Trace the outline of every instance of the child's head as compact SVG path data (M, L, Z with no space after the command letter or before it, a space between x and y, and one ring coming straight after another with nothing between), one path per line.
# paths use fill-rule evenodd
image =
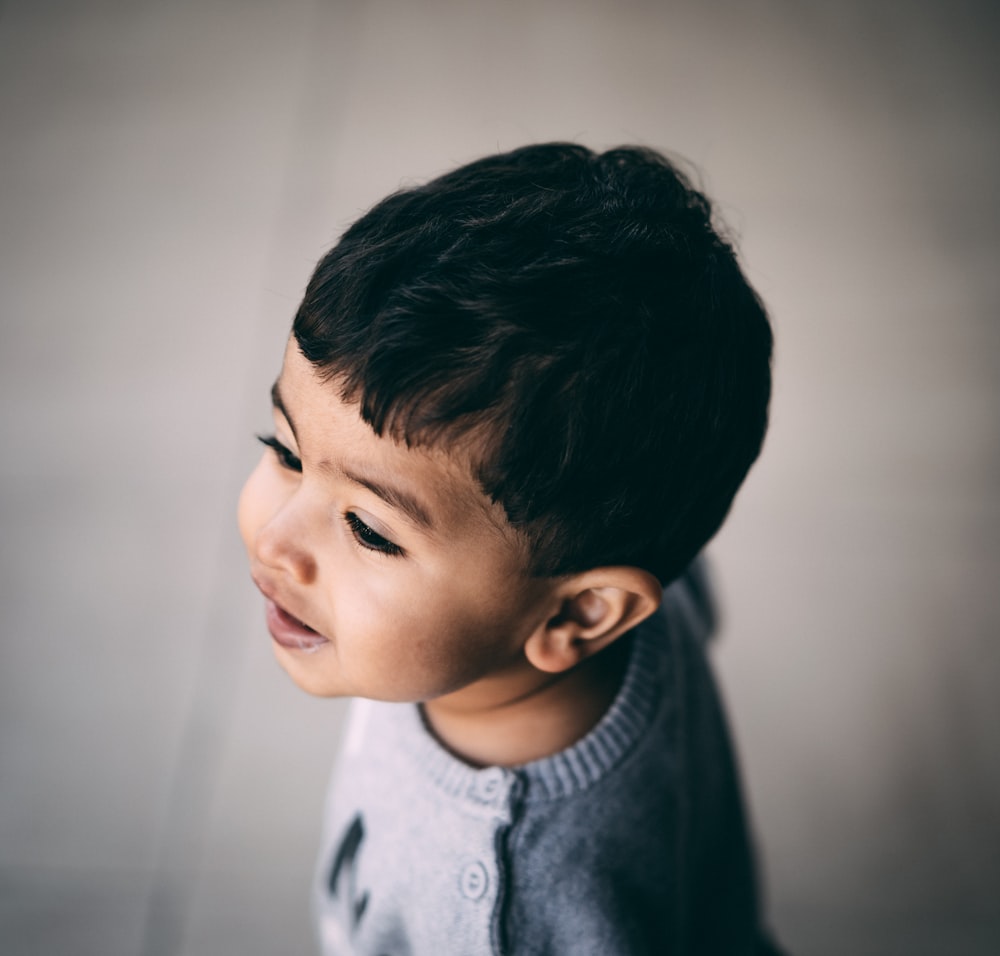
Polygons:
M716 532L762 443L769 399L771 335L765 312L741 272L732 249L712 228L710 204L663 157L647 149L621 148L598 155L578 145L547 143L480 160L418 187L389 196L356 222L318 266L295 320L293 333L305 357L356 401L373 430L413 445L447 445L475 436L477 480L530 545L531 571L547 577L614 563L639 566L669 584Z
M580 146L551 143L471 163L426 185L389 196L354 224L317 267L297 315L274 397L276 434L241 498L240 520L255 578L269 600L269 625L283 663L302 686L314 692L426 701L476 683L487 703L528 684L524 660L536 671L562 671L608 644L656 607L660 587L678 574L717 530L760 447L766 425L771 337L766 316L729 247L711 227L709 205L662 156L644 149L618 149L599 156Z

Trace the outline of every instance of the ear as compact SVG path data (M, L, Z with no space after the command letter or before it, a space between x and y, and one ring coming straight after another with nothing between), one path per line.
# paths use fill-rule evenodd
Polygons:
M584 659L600 651L653 613L661 603L662 589L659 581L650 573L638 568L621 566L600 568L567 577L555 590L553 614L533 632L523 647L527 659L538 670L553 673L569 670Z

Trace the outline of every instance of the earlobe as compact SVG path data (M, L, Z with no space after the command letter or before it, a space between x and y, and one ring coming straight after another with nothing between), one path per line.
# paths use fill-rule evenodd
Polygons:
M661 588L654 576L638 568L626 567L612 567L592 570L569 578L557 594L558 604L556 612L532 634L525 645L524 652L530 663L539 670L551 673L567 671L586 658L600 651L653 613L660 604Z

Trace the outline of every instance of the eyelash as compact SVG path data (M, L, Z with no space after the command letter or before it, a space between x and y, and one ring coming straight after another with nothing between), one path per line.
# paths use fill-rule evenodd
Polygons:
M344 513L344 519L358 544L367 550L390 556L397 556L403 553L400 547L376 532L353 512L349 511ZM256 435L259 441L274 452L280 465L284 468L297 473L302 473L302 463L300 458L294 454L274 436Z
M402 554L402 549L397 545L376 532L353 512L348 511L344 514L344 518L359 545L365 549L390 556L397 556Z
M302 461L274 436L256 435L257 439L264 445L273 450L281 466L291 471L301 473L302 469Z

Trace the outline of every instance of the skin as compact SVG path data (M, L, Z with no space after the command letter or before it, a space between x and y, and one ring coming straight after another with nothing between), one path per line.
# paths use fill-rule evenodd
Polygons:
M276 617L308 625L308 649L274 642L276 658L298 685L311 694L420 702L431 729L450 750L472 764L514 765L554 753L585 735L607 709L620 683L626 655L615 640L656 609L661 594L658 581L640 568L610 567L557 578L536 578L527 573L526 544L509 525L501 508L483 494L462 455L433 448L410 447L376 435L362 419L357 405L341 399L336 382L325 382L290 339L275 391L274 436L240 494L239 523L253 578L267 599L270 628Z

